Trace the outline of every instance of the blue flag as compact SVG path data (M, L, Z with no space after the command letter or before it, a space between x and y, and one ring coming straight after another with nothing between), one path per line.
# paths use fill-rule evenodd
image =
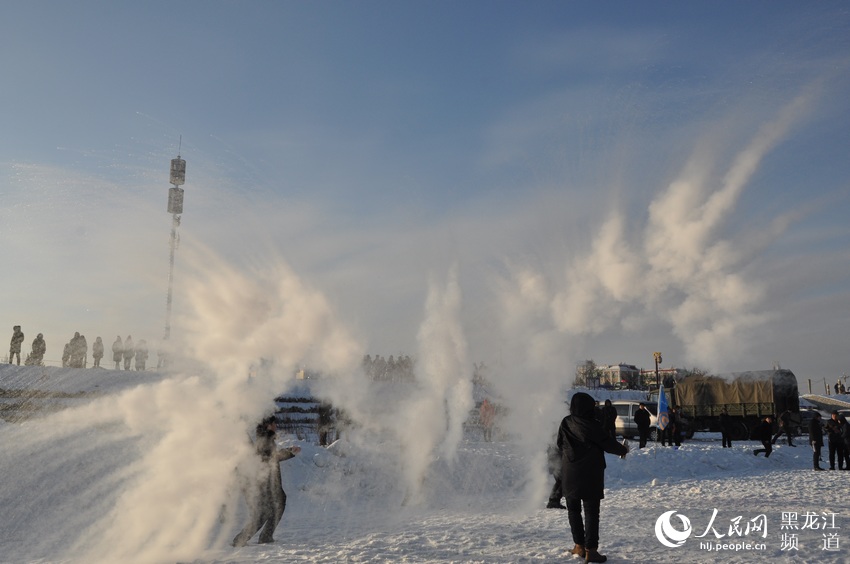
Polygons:
M666 399L664 387L660 387L657 414L657 426L663 431L669 423L668 405Z

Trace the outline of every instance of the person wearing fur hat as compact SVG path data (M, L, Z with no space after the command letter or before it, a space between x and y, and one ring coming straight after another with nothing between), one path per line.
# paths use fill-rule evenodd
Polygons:
M566 502L571 532L575 545L570 554L581 556L587 562L605 562L608 558L598 552L600 503L604 496L605 452L625 457L629 450L627 446L618 442L604 430L601 424L595 417L595 400L588 394L580 392L573 395L570 406L570 414L563 419L559 428L557 445L561 453L562 469L561 485ZM585 512L582 520L582 506Z

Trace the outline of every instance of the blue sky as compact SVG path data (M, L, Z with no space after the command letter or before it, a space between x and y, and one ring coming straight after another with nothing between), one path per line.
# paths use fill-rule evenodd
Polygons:
M22 324L29 344L37 332L45 333L51 359L76 330L111 342L116 334L158 340L164 324L170 218L165 210L169 161L179 150L187 162L186 200L175 274L175 312L183 316L193 277L186 266L194 245L209 247L236 271L257 271L283 261L304 283L324 294L338 319L371 354L415 354L429 288L450 285L454 271L463 299L457 317L473 360L573 374L575 362L652 364L652 351L662 350L667 365L705 367L716 371L770 368L775 361L807 378L833 380L850 369L848 354L850 163L850 14L842 2L174 2L35 2L4 2L0 7L0 68L3 72L0 121L0 225L6 260L0 279L0 325Z

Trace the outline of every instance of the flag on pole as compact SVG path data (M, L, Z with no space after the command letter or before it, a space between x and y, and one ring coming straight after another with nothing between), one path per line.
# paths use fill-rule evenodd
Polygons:
M659 390L659 395L657 413L657 426L663 431L669 423L668 406L664 388L662 385Z

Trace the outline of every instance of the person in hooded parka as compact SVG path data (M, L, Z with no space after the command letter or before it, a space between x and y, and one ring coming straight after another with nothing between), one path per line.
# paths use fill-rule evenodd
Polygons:
M93 367L100 367L100 361L104 354L104 345L100 336L97 336L95 341L92 346L93 362Z
M120 365L123 358L124 346L122 339L121 339L120 334L112 344L113 360L115 363L115 368L116 370L120 369Z
M585 558L587 562L605 562L608 558L598 552L600 503L604 496L605 452L624 457L628 452L628 447L618 442L604 430L600 422L595 419L595 400L588 394L580 392L572 396L569 415L563 419L559 428L557 443L562 459L562 474L561 485L566 502L570 528L575 546L570 553ZM582 505L584 510L584 519L582 519Z

